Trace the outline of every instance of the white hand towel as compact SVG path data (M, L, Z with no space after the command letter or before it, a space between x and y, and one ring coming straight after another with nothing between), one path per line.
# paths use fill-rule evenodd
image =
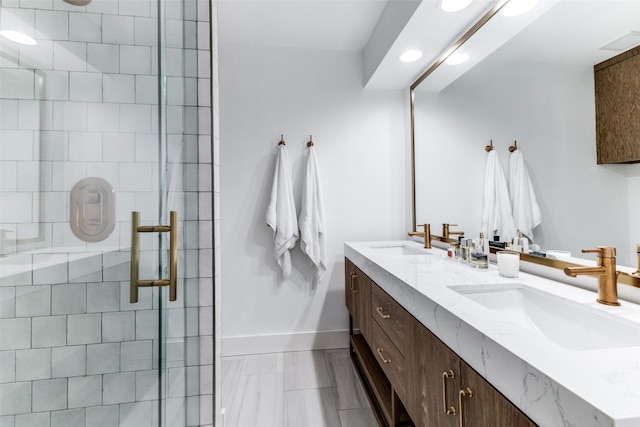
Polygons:
M530 239L533 240L533 229L542 222L542 216L526 165L520 150L514 150L510 156L509 181L509 192L512 205L512 210L515 223L517 229Z
M485 172L484 191L484 203L482 219L482 229L486 236L491 240L496 233L500 236L501 241L511 241L515 236L516 230L512 214L507 184L505 177L499 162L498 155L494 149L488 154Z
M318 280L320 280L322 274L326 269L327 259L326 236L324 220L324 214L321 183L319 173L314 147L310 146L307 150L307 159L305 175L305 179L302 191L301 211L298 222L299 224L301 240L301 249L309 258L315 266Z
M291 173L286 146L283 144L278 146L276 163L270 202L267 209L266 216L266 224L273 229L274 239L275 257L282 270L283 277L286 278L291 274L291 263L289 251L294 247L299 236L298 226L294 199Z

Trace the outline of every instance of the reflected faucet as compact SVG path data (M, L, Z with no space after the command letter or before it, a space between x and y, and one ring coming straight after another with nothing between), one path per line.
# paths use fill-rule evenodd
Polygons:
M565 267L564 272L567 276L575 277L582 275L596 276L598 279L598 295L597 302L607 305L619 306L617 291L616 249L612 247L599 246L597 249L583 249L581 253L597 253L597 261L598 265L594 267Z
M450 227L454 227L458 225L456 224L443 224L443 230L442 234L444 239L449 239L451 235L455 235L464 236L464 231L450 231Z
M630 277L634 284L634 286L638 286L638 283L640 283L640 245L636 245L637 263L637 267L636 271L630 273L623 271L618 271L618 274L621 275Z
M418 226L424 226L424 231L422 232L409 232L408 235L411 236L417 236L424 237L424 248L428 248L427 249L431 248L431 245L430 240L431 242L430 224L425 224L421 225Z

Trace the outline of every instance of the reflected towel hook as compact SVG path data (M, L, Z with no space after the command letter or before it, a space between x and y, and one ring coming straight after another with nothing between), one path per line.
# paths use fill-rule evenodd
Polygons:
M490 141L490 145L486 145L485 147L485 151L488 152L492 151L493 149L493 143L491 139Z
M286 144L283 138L283 134L281 134L281 139L278 145L286 145Z
M517 141L514 140L514 145L510 146L509 149L510 152L513 152L518 149L517 145Z
M312 135L310 135L310 138L308 142L307 143L307 147L311 147L315 145L314 144L312 139Z

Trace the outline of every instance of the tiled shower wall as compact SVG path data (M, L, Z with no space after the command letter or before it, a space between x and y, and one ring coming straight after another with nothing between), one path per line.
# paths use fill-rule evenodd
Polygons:
M157 10L155 2L136 0L94 0L88 7L75 7L58 0L1 0L0 27L12 23L39 41L37 46L20 46L5 40L0 41L0 185L1 254L30 253L15 259L34 261L33 270L0 278L0 426L157 426L158 311L150 290L141 290L139 304L129 304L130 211L141 210L145 218L157 218L158 200L157 97ZM166 13L167 154L169 182L168 206L180 214L179 290L177 302L168 304L166 328L167 340L167 426L211 425L213 414L213 242L211 122L210 23L209 1L184 1L163 1ZM69 191L78 180L95 175L108 181L116 191L116 228L104 242L86 243L74 237L68 225ZM145 268L140 277L153 275L153 268Z

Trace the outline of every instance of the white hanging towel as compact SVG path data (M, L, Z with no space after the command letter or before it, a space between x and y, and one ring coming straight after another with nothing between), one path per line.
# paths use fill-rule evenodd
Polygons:
M533 229L542 222L542 216L530 178L529 174L522 155L519 148L511 153L510 157L509 180L509 193L512 204L512 210L515 223L517 229L530 239L533 240Z
M275 257L282 270L283 277L286 278L291 274L291 261L289 251L294 247L299 236L298 226L294 199L291 172L289 165L288 153L285 144L280 144L277 149L277 156L272 188L271 197L266 213L266 222L268 226L272 228L274 236Z
M309 258L315 267L318 281L326 269L327 259L326 236L324 220L324 214L321 184L315 151L312 144L307 150L307 159L304 184L302 190L302 195L301 210L299 218L299 224L301 240L301 249Z
M486 236L491 240L496 233L500 236L501 241L511 241L517 232L512 214L507 184L504 174L500 165L497 152L493 150L488 154L485 172L484 191L484 203L482 219L482 229Z

